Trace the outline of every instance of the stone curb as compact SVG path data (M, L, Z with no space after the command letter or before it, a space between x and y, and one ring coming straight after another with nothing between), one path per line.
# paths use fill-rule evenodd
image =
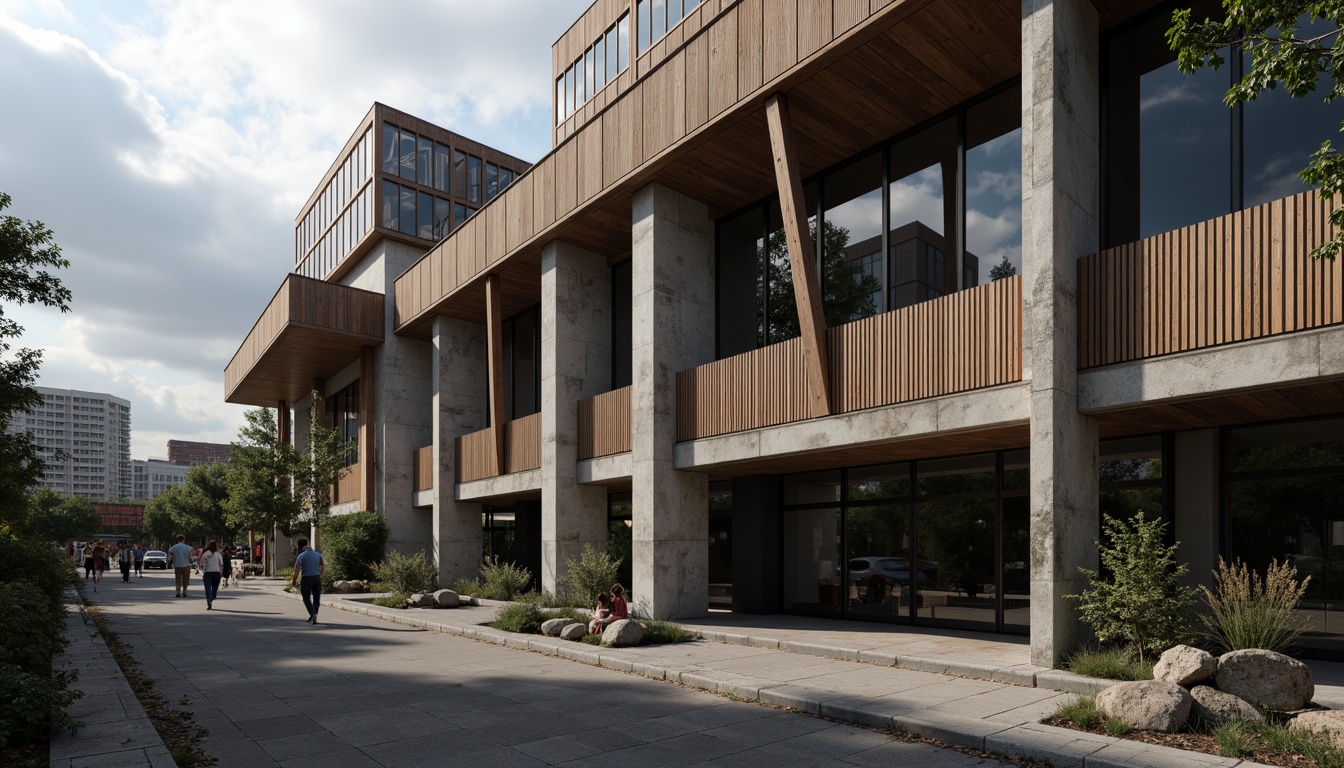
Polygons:
M72 687L86 694L67 709L73 717L86 725L74 735L61 731L52 734L49 743L49 768L69 768L76 765L113 765L131 768L175 768L175 761L125 677L101 634L93 624L82 616L83 602L76 589L66 588L66 635L70 645L53 662L55 670L76 670L80 675ZM91 693L85 687L97 682L97 693ZM115 702L110 700L109 692L115 693Z
M1056 768L1167 768L1271 768L1262 764L1087 733L1036 723L1017 725L942 713L936 719L917 715L883 712L880 702L802 685L756 679L720 670L681 670L649 664L628 651L600 647L537 636L523 636L484 626L457 626L410 616L389 615L393 610L353 601L334 599L323 604L370 617L576 661L768 705L792 709L861 726L906 732L960 746L1011 756L1024 756L1049 761ZM1032 673L1035 682L1059 682L1081 687L1085 682L1106 687L1110 683L1059 671L1060 677ZM986 665L951 665L939 662L932 671L948 674L951 666L991 669ZM803 643L789 643L800 652L814 655L811 650L827 648ZM300 596L280 591L283 596L300 601ZM752 643L735 642L730 644L759 646Z

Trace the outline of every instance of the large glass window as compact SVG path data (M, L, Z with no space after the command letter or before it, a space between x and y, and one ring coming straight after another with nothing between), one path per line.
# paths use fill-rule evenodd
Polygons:
M400 147L399 174L401 178L414 182L417 177L417 138L415 134L403 129L400 133Z
M500 187L499 182L499 167L492 163L485 163L486 172L485 177L485 199L488 201L497 195Z
M467 155L467 163L466 196L469 202L480 203L482 196L482 159L473 155Z
M426 137L420 135L417 139L417 182L425 186L433 186L433 142Z
M1006 260L1015 274L1021 272L1021 167L1020 90L1015 87L968 109L966 118L965 189L966 202L962 289L990 282L990 272Z
M453 150L453 177L452 186L458 196L465 196L467 188L467 155L459 150Z
M881 262L882 244L882 155L879 151L823 178L824 199L826 207L821 238L823 304L827 325L834 326L873 315L883 311Z
M446 146L436 143L434 151L434 188L447 194L451 194L452 163L450 149Z
M417 224L414 234L423 239L434 239L433 227L434 199L429 193L417 192Z
M956 172L957 123L955 119L945 119L891 146L890 155L888 196L889 234L889 308L909 306L956 291L955 282L949 283L948 274L954 282L958 272L946 269L947 254L953 252L945 235L956 227L954 206L949 204L948 190L955 188Z
M505 417L511 421L540 411L540 354L539 311L537 307L533 307L504 321L502 330L504 363Z
M385 174L399 175L399 163L400 141L399 130L396 126L385 122L382 129L382 169Z
M416 190L406 187L400 187L400 231L409 234L415 234L417 229L416 210Z
M1161 435L1144 436L1104 440L1099 442L1099 506L1101 514L1120 520L1129 520L1142 511L1147 519L1164 519L1167 523L1168 538L1174 540L1173 522L1165 501L1167 495L1164 468L1164 441Z
M629 65L629 51L630 39L629 28L630 18L628 13L621 17L618 23L618 59L617 72L623 72Z
M1305 597L1297 611L1309 628L1296 649L1301 655L1344 660L1344 438L1344 417L1321 420L1230 429L1223 432L1223 487L1227 559L1237 558L1261 573L1274 560L1294 565L1300 577L1310 576Z
M611 268L611 292L612 352L611 356L612 374L612 390L630 385L632 381L632 262L626 261Z
M637 591L638 585L633 584L632 571L632 541L633 511L632 494L628 492L622 493L609 493L608 498L608 529L607 552L612 559L618 561L617 572L617 581L627 587L628 594Z
M357 381L340 391L326 398L326 406L329 426L337 430L344 443L357 446L359 427L359 382ZM359 462L360 458L353 449L345 456L344 463L347 467Z

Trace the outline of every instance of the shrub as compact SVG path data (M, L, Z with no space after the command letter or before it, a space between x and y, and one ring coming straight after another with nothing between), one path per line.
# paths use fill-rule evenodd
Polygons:
M322 549L328 565L326 572L332 574L334 580L356 579L365 580L372 576L372 565L383 559L385 545L389 535L388 525L382 516L368 511L362 511L351 514L328 517L322 528Z
M1096 708L1094 696L1078 696L1073 699L1060 704L1050 719L1051 721L1071 723L1080 727L1091 727L1099 719L1099 714Z
M586 606L596 605L597 594L608 590L616 581L621 560L613 559L608 553L595 551L590 544L586 544L579 558L567 561L567 575L564 581L567 591L571 592L576 600Z
M0 663L0 749L46 738L49 732L57 728L67 729L72 733L82 726L63 710L84 694L68 689L76 674L69 672L33 672L8 663Z
M644 629L644 636L641 644L647 645L652 644L684 642L692 639L696 636L678 623L662 620L651 620L643 623Z
M1094 646L1081 649L1070 656L1066 663L1066 668L1076 674L1097 678L1132 681L1137 680L1148 680L1153 678L1153 664L1139 661L1131 649L1120 647L1099 648Z
M541 609L534 605L526 603L514 603L501 609L495 620L491 625L498 629L512 632L532 634L538 633L543 622L549 618Z
M480 566L480 580L484 586L478 596L501 600L512 600L527 589L531 582L532 576L529 570L510 562L501 562L497 556L492 556Z
M478 579L458 579L447 587L460 595L468 595L478 597L484 596L483 591L484 586Z
M1168 547L1163 544L1164 523L1157 518L1149 519L1140 510L1129 523L1105 515L1103 541L1096 542L1102 565L1101 574L1081 567L1079 571L1088 579L1089 587L1080 595L1065 596L1079 601L1080 619L1092 628L1102 642L1120 641L1132 647L1142 662L1168 648L1189 640L1195 589L1179 583L1189 570L1185 565L1175 563L1176 545Z
M1220 647L1228 651L1253 648L1281 651L1293 644L1306 629L1305 620L1294 612L1306 590L1310 577L1298 582L1295 567L1272 560L1262 578L1239 560L1230 565L1221 559L1215 574L1215 590L1200 586L1210 612L1202 617L1207 636Z
M409 557L395 551L389 552L384 563L373 566L373 577L379 581L385 582L389 591L400 593L426 592L435 589L437 582L437 568L422 550Z
M0 622L0 663L5 663L33 673L45 673L50 667L52 658L66 647L64 612L60 605L53 606L44 594L29 581L0 583L0 616L23 619Z
M376 598L371 602L377 605L384 607L395 608L405 608L405 601L410 597L409 593L395 593L384 597Z
M275 576L284 579L288 579L292 577L293 573L293 567L287 567L285 568L277 568L274 573Z
M515 600L530 603L542 608L590 608L593 607L569 592L558 594L542 591L543 592L531 591L517 596Z

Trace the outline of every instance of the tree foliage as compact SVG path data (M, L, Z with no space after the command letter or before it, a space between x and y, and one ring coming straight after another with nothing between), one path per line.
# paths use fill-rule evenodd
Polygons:
M1000 263L992 267L989 274L991 281L996 281L1015 276L1017 273L1016 267L1011 263L1007 254L1004 254Z
M1322 97L1328 103L1344 94L1344 47L1339 29L1344 22L1344 0L1223 0L1225 19L1196 21L1189 9L1176 9L1166 38L1178 57L1179 70L1188 74L1206 66L1216 69L1227 63L1223 51L1230 50L1233 55L1250 54L1251 65L1242 78L1229 89L1223 101L1230 106L1249 102L1265 91L1281 87L1293 98L1303 98L1317 91L1323 75L1331 82ZM1329 201L1344 190L1344 159L1327 138L1299 175L1308 184L1320 186L1322 196ZM1334 259L1344 247L1344 206L1338 206L1329 215L1338 236L1315 247L1311 254L1318 258ZM1329 32L1307 36L1299 34L1302 17L1328 22Z
M51 231L38 221L25 221L10 215L0 216L0 527L21 527L27 520L29 490L41 479L43 467L37 448L27 433L7 431L16 415L33 409L43 401L34 387L41 360L41 351L29 348L12 348L24 329L5 311L8 306L38 304L68 312L72 294L49 270L69 267L69 262L63 257ZM0 212L11 205L11 196L0 192Z
M822 299L827 327L832 327L875 314L879 308L874 304L873 295L881 290L880 279L864 271L858 263L847 258L845 248L850 245L849 229L827 221L822 228ZM758 276L757 296L768 296L758 327L758 336L762 345L777 343L798 336L800 332L790 260L784 230L778 230L770 235L765 244L766 251L761 256L765 262L765 268ZM818 236L813 222L810 227L810 243Z
M372 566L382 561L386 542L390 532L384 517L372 512L360 511L355 513L332 516L327 521L323 531L322 551L330 566L327 570L333 580L344 579L372 579Z
M101 526L101 517L88 498L62 495L48 488L40 488L32 495L29 531L38 538L50 542L67 542L77 538L95 535Z
M292 533L301 509L287 482L296 465L296 454L293 446L281 440L277 430L276 413L267 407L246 411L244 424L239 432L238 441L231 444L225 513L229 523L241 529L267 531L278 527L287 535Z
M168 488L149 502L145 512L145 527L153 537L162 541L171 541L177 534L185 535L192 544L201 544L210 539L228 542L237 536L239 528L230 523L225 514L225 501L228 496L227 478L229 469L226 463L192 466L181 485Z
M327 517L331 504L331 491L349 470L349 461L355 450L355 446L345 441L337 428L324 426L319 399L314 397L309 416L308 444L302 454L298 455L293 468L294 492L306 520L318 525Z
M1190 639L1196 591L1194 587L1180 585L1180 581L1188 572L1188 567L1176 562L1177 545L1167 547L1163 542L1165 524L1157 517L1148 518L1141 510L1130 522L1104 515L1103 540L1097 542L1102 568L1100 572L1079 568L1090 584L1081 595L1065 596L1078 601L1081 620L1093 629L1101 642L1118 641L1130 646L1138 653L1141 662Z

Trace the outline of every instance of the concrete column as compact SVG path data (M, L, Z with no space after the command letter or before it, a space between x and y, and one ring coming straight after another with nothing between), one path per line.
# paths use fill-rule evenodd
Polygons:
M714 228L705 205L656 183L636 191L632 206L632 385L633 607L639 614L660 618L689 618L708 614L708 475L673 469L673 450L676 437L676 373L714 359Z
M1097 13L1089 0L1024 0L1022 35L1023 64L1022 81L1024 345L1024 375L1031 380L1031 654L1034 665L1055 666L1081 639L1075 608L1063 595L1079 593L1085 585L1078 566L1096 567L1098 527L1098 438L1096 421L1077 411L1077 258L1098 250L1099 61Z
M486 427L485 379L486 375L486 341L484 325L439 315L434 319L432 369L434 455L437 474L433 491L432 517L433 545L440 584L447 584L457 579L477 576L481 561L482 537L481 504L456 502L455 491L458 469L455 438Z
M1185 583L1192 586L1211 583L1211 575L1217 566L1221 525L1219 467L1220 451L1219 432L1216 428L1176 433L1172 468L1174 476L1174 536L1179 545L1178 558L1190 567Z
M541 271L541 419L542 462L541 588L554 592L565 573L567 561L577 558L587 544L599 551L606 550L606 487L577 485L576 478L578 455L577 401L609 391L611 380L611 282L606 257L555 240L543 247Z

